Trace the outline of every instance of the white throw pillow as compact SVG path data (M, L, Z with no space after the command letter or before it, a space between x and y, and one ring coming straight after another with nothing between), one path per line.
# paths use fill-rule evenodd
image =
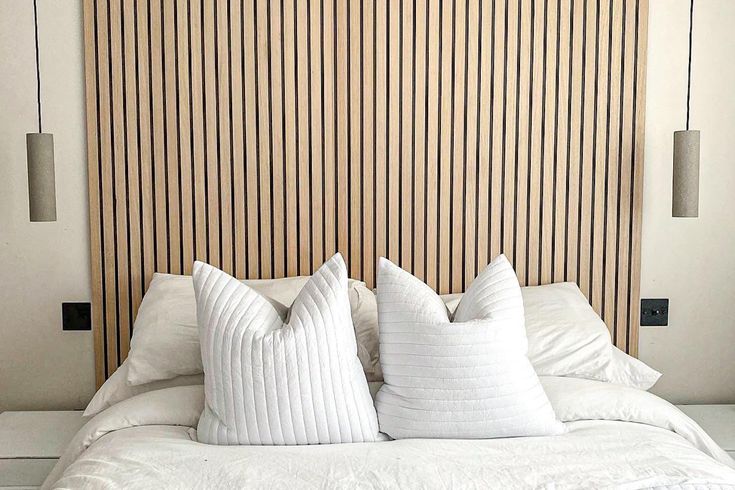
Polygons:
M341 255L337 254L320 267L299 292L285 320L270 302L253 289L214 267L200 262L195 262L193 276L205 380L205 407L198 425L197 434L199 442L217 444L288 445L376 441L379 437L377 420L367 382L356 354L357 349L349 302L347 271Z
M460 302L452 319L444 302L429 286L384 258L380 259L377 282L381 361L385 383L378 392L376 403L381 431L395 438L484 438L552 435L564 432L564 426L558 421L536 374L526 355L527 345L524 327L523 303L516 275L506 258L501 254L473 282Z
M131 385L140 385L182 376L202 374L202 367L196 316L196 305L191 276L155 273L140 306L135 320L128 361L127 383ZM280 279L256 280L242 281L284 310L289 306L310 277L300 276ZM365 295L351 290L357 288L365 288L364 283L350 279L351 297L355 303L353 311L357 318L366 318L363 312L366 302L358 299ZM360 344L360 357L364 360L366 373L370 377L375 369L371 359L369 348ZM356 328L360 331L360 321L355 320ZM365 335L358 335L358 339L365 339Z
M203 375L180 376L170 379L132 386L127 384L128 366L127 359L105 382L96 393L85 409L83 416L90 417L95 415L115 404L142 393L178 386L199 385L203 385Z

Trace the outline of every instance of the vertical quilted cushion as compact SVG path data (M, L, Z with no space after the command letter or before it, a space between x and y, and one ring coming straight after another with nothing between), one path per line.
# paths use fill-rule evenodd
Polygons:
M380 355L385 383L378 392L376 403L381 431L395 438L482 438L553 435L564 432L564 425L557 421L551 405L527 356L527 341L525 333L523 303L516 275L506 258L500 255L474 280L452 316L443 301L429 286L383 257L379 262L377 293L380 335Z
M348 297L347 272L341 255L337 254L325 263L308 281L296 298L290 310L283 316L272 304L251 288L212 266L199 262L195 263L193 275L202 358L205 377L205 407L199 422L197 434L200 442L215 444L288 445L374 441L379 437L376 414L358 356Z

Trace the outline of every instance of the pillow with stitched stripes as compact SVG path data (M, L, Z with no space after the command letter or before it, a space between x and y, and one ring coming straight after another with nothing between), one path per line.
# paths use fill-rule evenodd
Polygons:
M394 438L485 438L552 435L564 433L564 425L559 422L528 358L521 291L515 272L505 257L501 255L491 262L473 282L462 298L454 313L450 313L441 298L425 283L384 258L380 259L377 280L380 356L385 384L378 391L376 402L380 430Z
M198 262L194 264L193 276L204 378L205 406L197 428L198 441L205 443L227 445L296 445L374 441L380 438L375 410L364 373L358 357L349 299L347 270L341 255L337 254L327 261L308 280L285 315L269 301L253 289L213 266Z

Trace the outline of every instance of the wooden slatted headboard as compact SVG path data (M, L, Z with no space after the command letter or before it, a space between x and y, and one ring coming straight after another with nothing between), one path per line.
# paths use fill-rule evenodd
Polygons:
M132 321L153 272L189 273L194 259L205 260L240 277L263 278L307 274L337 250L342 252L353 276L374 284L375 258L384 254L443 292L461 291L489 259L503 251L511 260L523 285L575 280L607 322L617 345L635 355L638 335L642 165L647 0L444 0L278 0L85 0L85 28L90 212L97 381L101 383L127 356Z

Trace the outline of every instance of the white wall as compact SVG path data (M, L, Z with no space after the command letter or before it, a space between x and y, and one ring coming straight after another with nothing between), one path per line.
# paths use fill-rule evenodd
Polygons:
M0 410L19 409L82 408L94 392L92 332L63 332L61 324L61 301L90 301L89 243L85 135L82 16L81 1L57 0L39 0L39 11L44 131L54 133L58 221L54 223L29 223L28 211L25 133L37 131L33 20L32 2L28 0L0 0Z
M702 129L701 218L692 220L670 218L672 132L684 127L686 82L688 0L654 0L650 2L644 197L642 296L671 298L669 327L641 329L640 358L665 373L655 391L673 401L735 402L735 317L729 308L735 301L735 66L735 3L730 0L705 0L696 4L692 128ZM90 332L62 332L60 314L61 301L90 300L83 82L82 8L79 0L40 0L39 6L45 128L55 134L58 213L57 223L32 223L28 221L24 134L35 130L35 82L31 1L25 0L0 0L0 313L0 409L81 408L94 390L92 337Z
M735 3L731 0L703 0L695 3L691 129L701 129L700 216L696 219L671 218L671 180L673 131L685 128L685 111L689 0L656 0L650 1L642 255L642 297L670 297L669 327L640 329L640 358L665 374L654 391L674 402L735 402L735 237Z

